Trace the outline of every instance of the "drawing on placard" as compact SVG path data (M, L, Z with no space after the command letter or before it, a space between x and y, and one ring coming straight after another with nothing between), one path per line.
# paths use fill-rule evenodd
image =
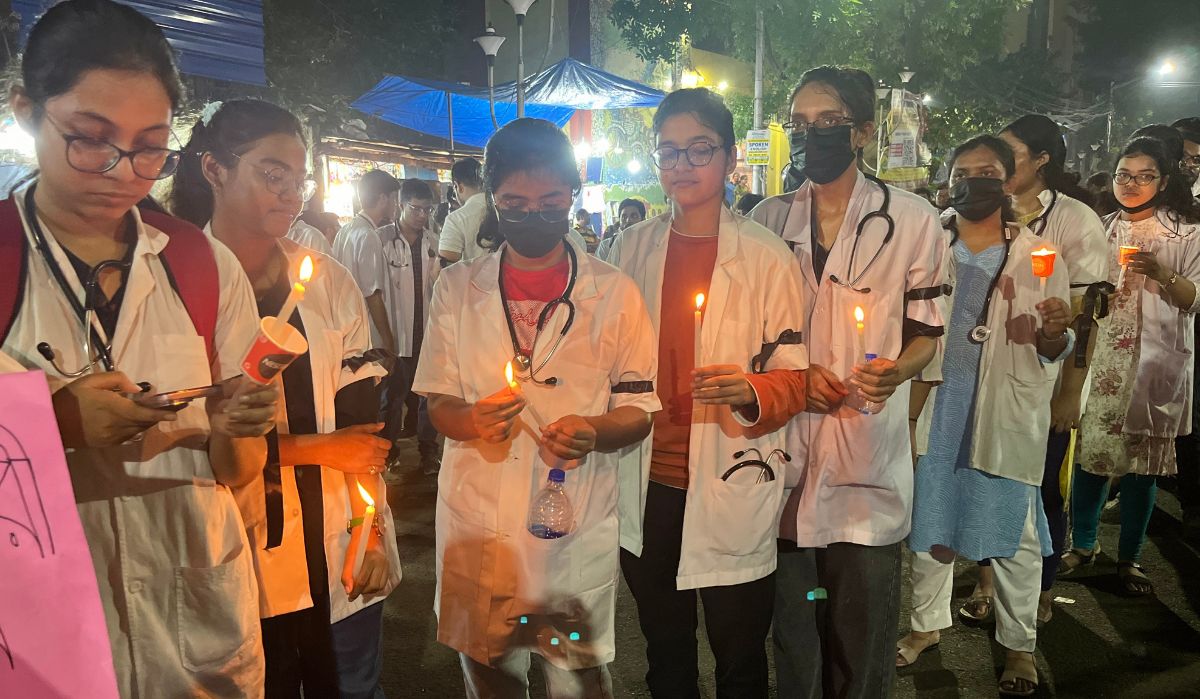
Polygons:
M19 438L4 426L0 424L0 534L3 538L0 542L0 548L16 549L21 556L33 552L42 559L55 554L53 535L37 483L34 466ZM10 668L14 667L12 650L5 637L2 621L0 619L0 658L6 658Z

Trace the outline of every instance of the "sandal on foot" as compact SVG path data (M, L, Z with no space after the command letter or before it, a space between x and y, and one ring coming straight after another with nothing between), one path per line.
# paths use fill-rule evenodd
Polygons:
M1085 567L1089 567L1093 565L1097 556L1100 552L1100 547L1098 541L1096 545L1091 551L1080 549L1072 549L1062 556L1059 568L1057 572L1057 577L1066 577L1071 575L1080 569Z
M1010 651L1007 658L1005 667L998 684L998 688L1000 696L1012 696L1025 697L1034 695L1038 688L1038 674L1032 655L1028 653L1014 653Z
M1142 567L1134 562L1118 562L1118 576L1126 593L1131 596L1146 596L1153 593L1153 584L1143 571Z
M1037 614L1037 624L1047 624L1053 618L1053 597L1047 593L1043 593L1039 598Z
M911 633L897 642L897 651L896 668L906 667L913 664L921 653L938 646L940 641L940 632L936 632L924 639L916 639Z
M958 613L964 621L979 624L985 624L993 621L993 611L994 601L992 596L980 594L977 592L963 604Z

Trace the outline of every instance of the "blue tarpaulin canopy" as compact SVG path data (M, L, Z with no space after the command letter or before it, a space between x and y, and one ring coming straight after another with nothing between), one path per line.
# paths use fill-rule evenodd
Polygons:
M124 4L131 6L158 24L177 53L180 70L184 73L227 81L260 85L266 85L264 62L262 0L190 0L183 2L176 0L124 0ZM57 0L13 0L12 7L20 16L22 43L38 17Z
M351 105L358 110L401 126L462 144L483 147L495 130L491 117L487 89L451 83L399 76L388 76ZM622 78L568 58L527 79L525 116L549 120L560 126L564 126L576 110L614 109L657 106L664 96L662 92ZM509 82L495 87L496 119L502 125L516 118L516 82Z

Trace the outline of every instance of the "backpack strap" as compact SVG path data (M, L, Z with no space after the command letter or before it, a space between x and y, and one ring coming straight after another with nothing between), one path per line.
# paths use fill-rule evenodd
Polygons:
M4 343L13 325L22 303L28 268L27 243L24 228L15 201L10 197L0 201L0 346Z
M190 223L141 206L138 211L145 223L168 234L169 240L160 257L172 286L182 301L197 332L204 340L210 364L215 358L215 337L219 300L219 275L211 243L204 232Z

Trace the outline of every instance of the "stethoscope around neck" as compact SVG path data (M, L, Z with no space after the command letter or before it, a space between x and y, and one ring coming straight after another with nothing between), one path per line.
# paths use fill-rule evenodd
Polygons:
M36 348L40 355L48 361L57 372L67 378L77 378L95 369L98 364L103 366L106 371L111 372L116 370L111 351L111 342L106 343L95 329L97 299L100 294L99 283L100 275L107 270L116 269L126 275L132 265L128 262L120 260L104 260L93 268L87 279L83 280L84 300L82 305L54 257L37 217L34 196L36 183L26 191L24 212L26 223L33 235L36 248L83 325L84 337L82 348L86 364L76 371L66 371L58 363L56 353L48 342L42 341L37 344ZM97 356L93 357L93 341Z
M968 334L969 339L977 344L981 344L985 342L992 336L993 330L987 323L993 297L1009 258L1011 251L1011 237L1009 229L1003 216L1001 216L1000 223L1004 247L1004 255L989 284L983 307L977 317L976 324ZM956 218L952 218L946 226L952 233L950 244L951 248L959 237Z
M894 236L896 223L889 213L891 195L888 186L874 176L864 173L864 177L878 185L883 195L883 200L879 208L865 215L857 225L846 271L846 281L831 273L828 278L833 283L853 291L864 294L870 293L870 288L857 288L860 282L872 268ZM882 220L887 225L887 231L881 244L865 267L855 277L854 265L861 238L867 224L875 219ZM819 229L815 196L810 191L810 230L814 248L816 248Z
M499 289L506 321L514 353L513 362L519 374L528 373L530 380L534 383L540 385L556 386L559 381L558 377L552 376L540 381L535 374L542 370L556 353L575 319L576 309L570 298L577 279L578 263L576 252L565 239L562 243L569 260L569 274L567 283L561 295L545 304L538 317L534 339L528 357L521 351L508 303L508 299L503 280L504 276L502 269L499 275ZM568 311L567 319L554 343L543 360L535 366L533 354L538 346L542 330L559 305L564 305Z

